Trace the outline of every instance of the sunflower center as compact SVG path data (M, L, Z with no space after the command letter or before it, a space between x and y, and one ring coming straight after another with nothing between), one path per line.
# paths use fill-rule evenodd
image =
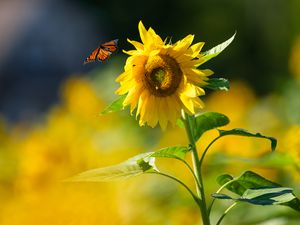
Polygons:
M145 70L146 72L143 81L146 87L150 90L152 94L156 96L163 97L171 95L176 91L179 85L182 78L182 72L178 64L175 59L167 55L156 55L149 58L145 66Z

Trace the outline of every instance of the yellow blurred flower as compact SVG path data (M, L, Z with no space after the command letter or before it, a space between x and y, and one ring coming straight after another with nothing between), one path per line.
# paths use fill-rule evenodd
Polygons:
M20 170L16 184L17 189L25 192L46 189L58 180L64 179L80 171L105 165L117 163L135 154L139 153L139 149L142 149L141 142L136 141L134 131L123 125L115 126L120 123L121 118L116 114L105 117L97 116L97 114L105 104L96 94L91 84L87 79L77 78L70 78L62 87L62 102L54 107L47 115L44 122L33 127L29 130L25 130L22 138L18 143L19 166ZM12 134L16 137L21 135L15 133ZM127 145L123 145L126 139ZM129 152L128 149L134 149Z
M247 119L249 112L254 105L256 100L255 94L250 87L243 82L239 81L232 81L230 87L230 92L214 92L208 97L206 101L206 105L208 110L222 113L226 115L230 119L230 123L226 127L226 129L235 128L243 128L248 129ZM214 153L217 151L230 155L243 156L248 157L254 154L258 155L258 151L253 151L253 144L256 144L257 142L253 142L253 139L249 138L232 136L228 136L223 138L214 144L209 152ZM200 143L198 143L199 149L203 149L218 135L217 131L213 130L206 133L204 135L201 139Z
M296 165L300 165L300 138L299 140L300 134L300 125L293 125L288 129L284 138L284 147L288 153L292 155L292 157L295 161ZM299 168L300 170L300 167Z
M194 114L196 109L203 108L205 104L197 97L205 94L204 90L200 87L206 84L207 76L214 73L210 70L199 70L195 68L203 62L202 56L200 52L205 42L201 42L191 45L195 35L189 35L174 44L164 42L158 34L150 27L147 31L141 21L138 26L141 39L143 43L135 41L128 40L137 50L124 51L129 55L124 68L125 71L116 79L122 86L115 92L120 95L128 94L123 104L125 106L130 105L131 109L131 113L137 108L136 116L140 115L139 123L142 127L146 122L149 126L154 127L159 123L164 130L169 122L175 124L177 118L179 118L182 109L189 113Z
M64 186L53 188L44 192L34 192L31 197L17 195L17 197L8 202L1 213L1 224L12 225L31 225L35 224L48 225L60 225L64 224L77 225L96 225L100 224L119 225L125 225L119 215L117 208L116 201L113 197L114 195L114 191L109 191L108 187L104 188L94 184L92 185L82 185Z
M68 80L67 81L64 85L62 91L62 97L65 105L68 110L73 113L86 117L93 117L93 115L97 115L101 108L103 108L105 104L99 100L89 81L81 78L82 79L76 78L75 77Z
M96 94L91 83L86 79L73 77L65 82L62 88L62 101L54 107L45 115L44 120L40 120L33 124L16 125L10 129L0 120L0 208L0 224L14 225L23 224L49 224L53 225L66 224L80 225L85 224L116 224L121 225L138 224L133 210L124 215L120 208L130 208L131 202L121 202L116 193L124 193L124 188L120 183L80 184L61 183L62 180L84 170L118 163L134 155L140 153L141 149L145 149L145 143L136 139L138 129L133 129L128 123L130 118L123 118L116 114L109 115L104 117L96 116L105 104ZM152 221L145 223L150 225ZM140 137L144 135L139 133ZM135 195L134 191L131 195Z
M256 101L256 97L252 89L245 83L241 81L230 81L230 92L214 92L207 98L206 105L208 110L222 113L226 115L230 118L230 124L232 127L243 126L245 125L245 120L249 111L254 105Z

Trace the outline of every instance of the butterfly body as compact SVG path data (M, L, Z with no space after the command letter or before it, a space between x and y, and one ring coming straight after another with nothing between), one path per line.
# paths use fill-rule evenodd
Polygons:
M101 62L102 62L108 59L112 53L116 51L117 49L118 38L114 40L110 41L102 44L89 55L84 62L84 64L85 64L96 61L97 60Z

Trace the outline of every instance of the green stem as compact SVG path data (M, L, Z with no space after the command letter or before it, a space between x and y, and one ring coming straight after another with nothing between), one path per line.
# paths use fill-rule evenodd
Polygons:
M210 225L210 222L207 210L206 201L204 190L203 182L201 172L201 167L199 158L198 154L194 137L192 131L191 123L189 115L185 113L183 116L184 117L185 125L186 132L189 140L192 153L192 158L194 170L196 181L197 194L198 194L200 200L200 204L199 205L202 216L202 220L204 225Z
M216 225L220 225L220 224L229 211L235 206L237 205L237 202L235 202L227 208L220 218L216 224Z
M209 149L221 136L219 136L215 138L205 149L203 153L199 162L200 166L199 165L200 169L200 172L202 172L202 169L203 161ZM213 199L210 205L207 210L208 217L210 216L211 210L213 205L215 201L215 199ZM220 192L227 184L223 187L223 185L217 192L217 194L219 190Z
M177 182L183 186L192 196L195 201L198 205L200 204L200 200L188 186L180 180L175 177L172 176L164 173L158 172L148 172L146 173L155 174L161 175L163 176L171 179Z

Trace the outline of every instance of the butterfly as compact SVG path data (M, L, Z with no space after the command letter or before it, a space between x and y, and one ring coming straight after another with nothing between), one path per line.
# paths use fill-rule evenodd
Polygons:
M116 51L117 49L118 38L114 40L110 41L102 44L89 55L84 62L84 64L85 64L96 61L98 58L98 61L102 62L108 59L112 53Z

